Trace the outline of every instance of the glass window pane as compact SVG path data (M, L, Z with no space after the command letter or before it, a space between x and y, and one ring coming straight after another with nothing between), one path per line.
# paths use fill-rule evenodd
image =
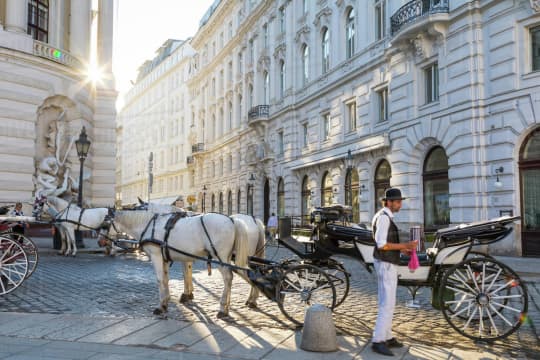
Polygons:
M523 201L524 202L523 207L524 214L523 219L524 225L523 223L524 230L528 231L535 230L540 230L540 169L528 169L522 171Z
M391 174L391 169L389 163L385 160L383 160L377 169L376 175L375 178L377 180L387 180L390 178Z
M531 29L531 40L532 52L531 50L532 56L532 71L536 71L540 70L540 26Z
M439 171L448 170L449 166L448 165L448 159L443 148L437 147L429 154L424 166L424 172Z
M536 131L530 138L525 146L523 151L521 160L533 160L540 159L540 131Z
M448 179L433 179L433 180L424 180L424 212L425 214L424 225L426 229L443 226L449 224L450 211L449 204L449 192Z

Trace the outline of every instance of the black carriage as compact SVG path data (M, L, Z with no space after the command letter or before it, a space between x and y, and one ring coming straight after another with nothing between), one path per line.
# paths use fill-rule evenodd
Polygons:
M441 310L448 323L461 334L475 340L491 341L506 337L518 329L527 313L528 299L526 287L519 277L511 268L490 256L479 253L473 250L476 245L485 245L501 240L513 230L512 223L520 217L502 217L498 218L450 227L437 231L432 246L419 253L420 267L413 271L409 270L408 264L409 258L403 255L398 270L398 285L407 287L414 296L419 287L428 287L432 289L432 306ZM345 300L349 290L349 275L340 263L331 257L335 255L344 255L357 259L371 272L373 268L373 250L375 245L371 231L346 221L350 216L350 208L339 206L316 208L311 215L312 228L309 239L303 239L292 237L290 219L281 219L279 243L291 250L300 258L296 261L289 261L290 264L311 266L325 271L335 290L336 298L332 303L337 306ZM298 323L303 322L299 314L287 317ZM309 306L309 299L300 299L304 306Z

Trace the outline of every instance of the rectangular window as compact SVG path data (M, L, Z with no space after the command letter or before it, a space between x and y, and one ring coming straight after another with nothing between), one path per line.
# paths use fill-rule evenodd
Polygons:
M322 137L323 141L328 140L330 136L330 114L328 113L323 115L323 130Z
M381 122L388 120L388 90L389 89L385 88L377 92L378 117L378 121Z
M303 146L306 147L308 146L309 139L308 138L308 124L306 123L304 124L303 125Z
M540 69L540 26L538 26L530 30L531 34L532 56L532 71L539 71Z
M264 47L265 49L268 48L268 26L269 25L265 24L263 26L263 31Z
M430 103L433 102L438 101L439 97L439 78L438 63L435 63L425 68L424 72L425 76L425 87L426 91L425 95L426 99L426 103Z
M284 152L283 132L284 131L280 131L279 133L278 131L277 146L278 155L282 155Z
M38 0L31 0L28 2L27 25L27 32L33 39L38 40L44 42L48 42L49 5L48 1Z
M250 59L249 59L252 64L254 61L254 43L252 38L250 41L249 39L249 45Z
M229 40L232 39L233 35L233 24L231 20L228 25L228 32Z
M376 36L376 40L379 40L385 37L385 9L385 0L375 0L375 25L376 27L375 32Z
M347 104L347 113L348 119L349 131L352 131L356 130L357 126L356 106L356 102L351 102Z
M304 15L307 14L308 10L308 0L303 0L302 7L303 5L303 13Z

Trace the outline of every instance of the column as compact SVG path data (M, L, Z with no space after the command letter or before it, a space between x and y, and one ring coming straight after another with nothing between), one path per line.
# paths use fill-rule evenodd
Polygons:
M5 26L6 30L22 33L27 33L27 2L18 0L7 0L6 5L6 13Z
M71 0L71 5L70 9L71 13L70 22L70 38L69 45L70 53L85 63L88 63L90 59L89 55L90 53L90 40L91 18L91 0Z
M98 30L97 46L98 50L98 65L107 78L112 74L113 37L114 4L114 1L108 0L99 0Z

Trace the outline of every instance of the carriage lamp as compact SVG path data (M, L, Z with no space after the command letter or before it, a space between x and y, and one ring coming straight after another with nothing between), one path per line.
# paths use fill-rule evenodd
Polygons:
M350 148L347 153L347 155L345 159L345 162L347 170L352 170L353 168L353 159L352 154Z
M496 180L494 184L495 187L497 188L501 188L503 187L503 183L501 182L499 178L499 174L504 172L504 169L501 165L500 167L495 169L496 176Z
M78 206L82 208L83 190L83 172L84 162L88 154L89 148L91 144L87 137L85 126L83 126L79 137L75 142L77 152L80 162L79 184L78 191L78 200L77 202ZM82 234L79 230L75 231L76 243L78 247L84 248L82 237Z

